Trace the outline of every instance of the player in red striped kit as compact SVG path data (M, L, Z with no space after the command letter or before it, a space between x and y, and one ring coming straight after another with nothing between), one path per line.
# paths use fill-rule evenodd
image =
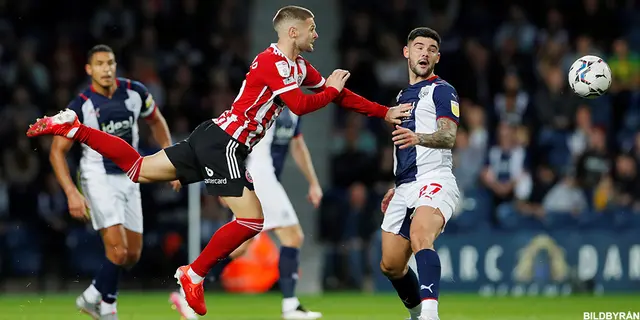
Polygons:
M345 108L371 116L382 118L391 123L400 124L400 119L409 116L410 105L405 105L389 108L370 101L343 87L350 75L348 71L336 70L325 80L313 66L300 56L300 52L313 52L313 43L318 36L312 12L302 7L288 6L279 10L273 21L279 40L257 56L252 63L237 97L231 107L216 119L210 119L200 124L187 139L150 156L142 157L125 140L80 124L74 111L66 110L55 116L38 120L26 133L30 137L51 134L63 136L84 143L118 165L135 182L146 183L179 180L184 185L204 180L209 194L221 196L234 213L236 219L218 230L196 260L189 265L178 268L175 275L189 305L197 313L203 316L207 312L202 281L214 264L227 256L245 241L253 237L262 230L263 218L261 205L253 190L252 180L245 167L245 161L252 148L263 136L285 106L298 116L315 111L333 102ZM301 87L308 87L318 93L310 95L303 94Z

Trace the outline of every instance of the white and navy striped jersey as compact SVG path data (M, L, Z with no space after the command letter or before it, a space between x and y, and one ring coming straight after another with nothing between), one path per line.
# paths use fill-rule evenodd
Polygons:
M449 118L457 124L460 116L458 98L455 90L449 83L436 76L430 78L409 86L401 91L396 99L398 104L410 103L413 107L410 116L404 119L401 126L418 133L432 134L437 130L437 119L444 117ZM394 148L394 170L397 186L409 182L416 181L418 177L427 174L432 177L445 176L453 176L452 169L453 163L451 150L445 149L433 149L420 146L404 149Z
M280 179L289 149L290 143L292 139L300 135L300 118L287 108L284 108L272 127L268 129L265 135L260 142L256 144L249 156L251 162L256 161L260 163L252 163L251 167L255 168L259 167L262 170L268 170L273 172L279 181Z
M103 131L121 138L137 149L139 141L139 131L137 123L140 116L145 118L153 115L156 105L151 94L142 83L122 78L116 78L117 88L112 97L109 98L98 93L91 86L78 95L67 107L77 114L80 122L89 127ZM83 143L82 148L82 156L80 162L80 169L84 172L91 172L111 174L120 174L125 173L117 165Z

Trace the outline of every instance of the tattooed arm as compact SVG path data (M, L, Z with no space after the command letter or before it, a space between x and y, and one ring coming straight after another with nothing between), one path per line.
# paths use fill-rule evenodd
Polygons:
M429 148L440 149L452 149L455 143L457 130L457 124L449 118L442 117L437 120L437 131L431 134L417 133L418 141L417 145Z
M392 133L394 144L401 149L403 149L415 146L419 146L436 149L452 149L456 141L457 124L452 120L446 117L442 117L437 120L438 128L436 132L430 134L414 132L406 128L396 126L396 130Z

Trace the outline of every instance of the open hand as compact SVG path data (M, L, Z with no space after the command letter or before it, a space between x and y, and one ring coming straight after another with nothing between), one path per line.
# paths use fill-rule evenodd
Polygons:
M385 194L381 203L381 210L384 214L385 213L387 209L389 204L395 193L395 189L391 188L393 189L389 189L386 194Z
M326 80L326 86L329 87L333 87L339 91L340 92L341 92L345 85L350 75L349 71L344 70L340 69L336 69Z
M419 139L417 134L409 129L396 125L396 129L392 133L393 137L394 145L399 146L399 149L404 149L415 146L419 143Z
M401 124L403 118L409 117L411 114L412 104L402 104L390 108L387 112L385 117L385 121L392 124Z

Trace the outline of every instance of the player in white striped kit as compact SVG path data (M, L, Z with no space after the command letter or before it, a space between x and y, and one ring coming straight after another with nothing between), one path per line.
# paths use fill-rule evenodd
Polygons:
M393 133L396 186L385 195L381 208L385 214L382 224L382 253L381 270L390 280L410 313L412 320L438 320L438 301L441 270L439 257L434 248L434 243L459 203L460 195L456 180L452 172L453 159L451 150L454 146L459 116L459 107L457 93L451 85L434 74L434 69L440 58L440 36L434 30L427 28L416 28L409 34L403 54L408 61L410 85L397 96L398 103L411 103L413 107L411 113ZM419 280L413 270L407 267L412 252L415 256Z
M92 283L76 301L77 308L96 319L117 319L116 296L121 269L133 267L140 258L142 247L143 219L139 184L132 182L124 171L110 160L83 144L79 176L82 194L76 187L70 175L66 159L66 154L74 142L64 137L55 136L51 149L50 160L58 181L66 194L71 215L77 219L85 220L89 216L95 230L100 232L104 244L106 258ZM70 102L68 108L76 112L80 122L87 126L121 138L134 148L138 148L138 119L143 117L150 126L156 140L161 147L168 147L171 143L169 129L152 96L141 82L116 77L116 60L112 49L104 45L97 45L89 51L86 71L91 77L91 85ZM179 186L176 180L174 187Z

